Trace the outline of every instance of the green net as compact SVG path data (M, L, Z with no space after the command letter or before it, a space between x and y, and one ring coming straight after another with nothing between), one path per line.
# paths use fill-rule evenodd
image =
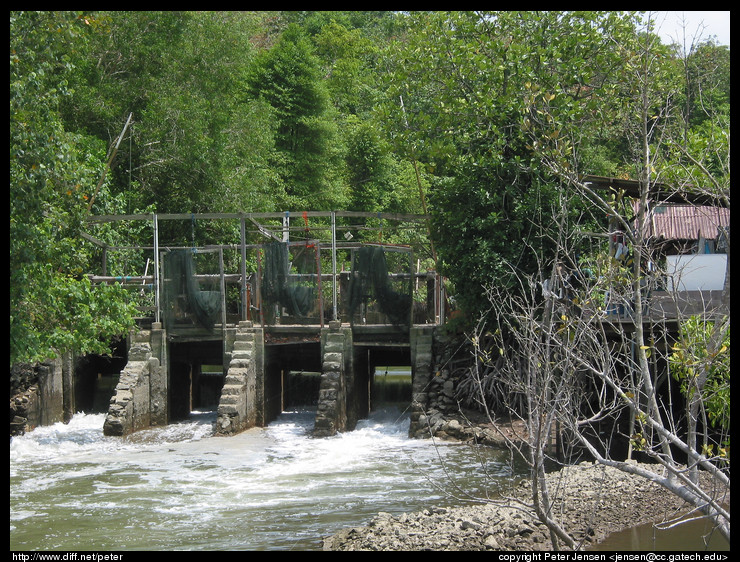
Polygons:
M291 255L287 243L281 242L274 242L264 246L264 259L261 291L262 295L263 305L268 307L277 306L284 307L289 315L306 317L316 302L315 277L316 270L315 259L312 255L311 248L307 246L299 246L292 264L298 270L298 275L291 275Z
M179 326L199 326L211 332L220 317L221 307L221 291L202 290L196 276L193 250L173 250L165 255L164 304L166 328L171 331Z
M398 326L408 325L410 321L411 301L411 278L402 283L401 291L395 290L390 277L384 249L378 246L364 246L357 251L353 261L351 278L349 290L349 301L350 313L353 317L363 304L367 305L368 301L375 300L381 312L385 314L391 323Z

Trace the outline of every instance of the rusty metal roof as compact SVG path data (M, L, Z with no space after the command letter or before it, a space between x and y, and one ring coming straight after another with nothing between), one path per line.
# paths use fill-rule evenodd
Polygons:
M695 240L701 237L709 239L717 238L719 226L727 227L730 223L730 208L687 205L659 205L654 208L647 223L648 236L667 239Z

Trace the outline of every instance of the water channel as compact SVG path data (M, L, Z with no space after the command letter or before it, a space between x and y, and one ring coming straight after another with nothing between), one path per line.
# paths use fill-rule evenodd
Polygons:
M321 550L321 539L346 526L366 524L379 510L397 514L434 505L456 505L472 499L468 496L485 497L514 477L507 454L490 449L407 438L409 419L400 409L390 406L377 410L354 431L319 440L309 436L315 417L315 409L301 408L285 412L267 428L255 428L233 437L211 437L214 412L193 412L189 421L120 438L103 437L104 414L78 414L68 423L39 428L10 440L10 550Z
M103 437L104 414L77 414L69 423L37 428L23 436L10 439L10 551L65 550L133 551L138 550L321 550L321 539L347 526L364 525L380 511L398 514L436 505L459 505L492 496L523 474L523 466L513 470L507 453L490 448L407 438L409 419L400 408L389 404L375 411L353 431L328 438L314 439L309 434L315 419L315 408L297 408L287 411L266 428L255 428L233 437L212 437L215 412L193 412L188 421L119 438ZM658 533L650 525L612 535L598 550L704 550L706 529L699 524ZM728 550L726 541L714 536L708 550Z

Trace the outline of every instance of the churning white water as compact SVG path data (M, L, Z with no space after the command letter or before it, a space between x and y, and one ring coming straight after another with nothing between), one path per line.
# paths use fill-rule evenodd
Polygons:
M105 437L102 432L104 414L74 416L70 423L38 428L23 436L10 439L10 549L20 550L319 550L322 538L346 526L366 524L377 512L401 513L435 505L454 505L495 494L513 475L507 454L491 449L407 438L409 419L396 408L374 412L369 419L361 421L356 430L328 438L309 437L316 416L313 408L286 412L266 428L255 428L233 437L212 437L214 412L193 413L189 422L139 432L125 438Z

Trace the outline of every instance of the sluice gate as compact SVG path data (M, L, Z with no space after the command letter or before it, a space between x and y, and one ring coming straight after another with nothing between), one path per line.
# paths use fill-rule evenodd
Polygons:
M418 229L419 217L351 214L341 226L338 213L303 213L302 239L295 235L287 213L274 216L230 215L169 215L166 220L189 220L191 225L203 220L239 220L240 240L235 243L182 246L162 242L161 215L144 216L153 226L153 246L117 248L103 245L103 274L89 276L94 283L120 283L131 288L145 313L128 343L128 358L110 402L103 432L109 435L124 435L140 429L175 422L197 409L217 409L216 435L229 436L252 427L266 426L290 405L316 405L315 436L328 436L353 429L359 419L366 418L378 396L373 396L373 372L380 365L408 366L411 376L412 427L424 405L425 389L431 377L434 328L444 321L444 299L441 279L433 269L424 271L421 263L431 264L422 249L408 245L381 243L389 228L384 221L409 222ZM109 277L105 268L110 253L118 249L150 252L144 277ZM360 236L372 230L367 224L378 219L378 241L354 242L352 232ZM247 224L255 224L259 243L250 242ZM96 217L93 222L111 223L111 217ZM330 221L324 228L314 222L322 218ZM126 216L118 220L137 220L143 218ZM98 245L102 242L92 235L88 238ZM268 218L281 220L269 226ZM336 233L345 230L340 243Z
M277 329L266 329L245 320L229 331L229 337L224 341L217 340L163 343L169 338L157 324L132 334L128 360L111 399L104 427L105 435L126 435L136 431L186 419L192 410L217 409L216 435L225 436L236 434L252 427L264 427L290 406L311 405L316 407L315 436L322 437L353 429L358 421L368 416L376 401L386 400L373 390L377 384L374 377L378 367L390 365L408 367L410 374L411 392L400 399L407 399L412 411L412 425L425 404L425 390L432 376L433 327L417 326L410 329L407 337L400 337L397 331L384 331L380 326L355 332L351 326L335 322L324 328L309 326L283 326Z

